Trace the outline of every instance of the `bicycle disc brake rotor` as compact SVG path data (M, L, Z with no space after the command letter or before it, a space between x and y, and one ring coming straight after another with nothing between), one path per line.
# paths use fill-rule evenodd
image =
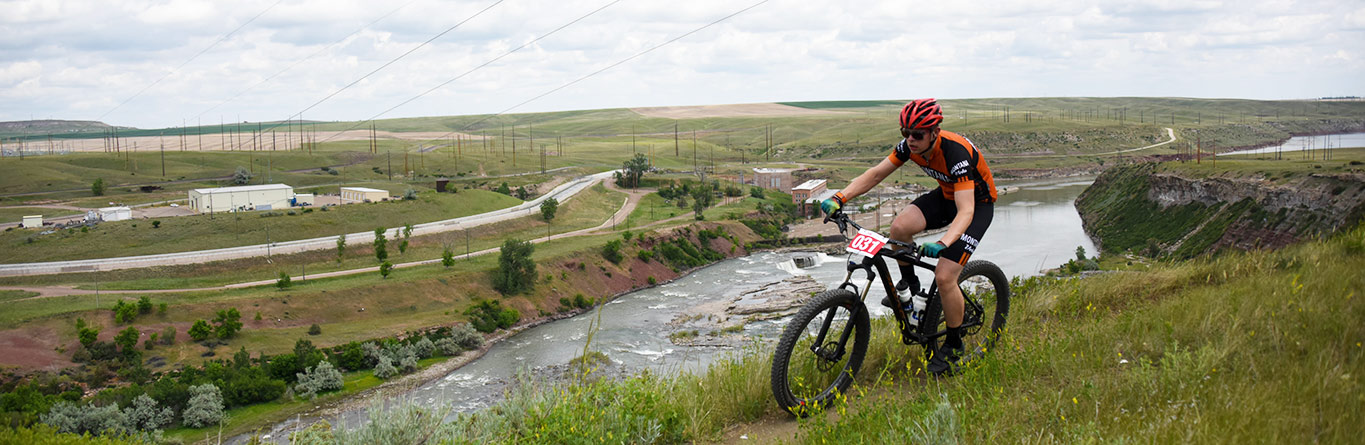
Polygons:
M830 342L815 351L816 368L821 372L827 372L833 369L838 362L839 358L835 354L838 349L838 342Z

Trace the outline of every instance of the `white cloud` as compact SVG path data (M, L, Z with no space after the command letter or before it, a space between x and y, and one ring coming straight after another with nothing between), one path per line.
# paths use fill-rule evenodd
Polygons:
M1359 94L1365 72L1365 7L1331 0L1224 2L1201 1L1019 0L913 3L867 0L835 2L772 1L519 108L515 111L792 100L1071 95L1233 96L1263 98ZM464 24L304 114L306 118L349 120L370 117L607 4L610 0L533 0L499 3L476 17L491 1L402 0L386 3L357 0L285 0L191 62L186 61L273 4L276 0L248 0L230 4L205 0L7 1L0 25L0 121L33 116L90 120L108 112L105 122L146 127L177 125L184 119L266 120L285 119L466 19ZM624 0L390 113L386 117L499 112L753 4L720 0L662 3ZM164 75L164 80L114 111L114 107Z

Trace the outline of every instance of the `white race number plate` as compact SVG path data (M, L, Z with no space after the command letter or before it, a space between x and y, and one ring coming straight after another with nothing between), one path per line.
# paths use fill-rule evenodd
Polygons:
M875 232L861 228L846 248L848 252L861 255L868 257L874 256L887 242L887 238Z

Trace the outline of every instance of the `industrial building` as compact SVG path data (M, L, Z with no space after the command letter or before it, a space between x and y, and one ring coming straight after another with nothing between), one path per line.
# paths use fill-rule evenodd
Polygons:
M189 192L189 205L196 213L208 213L259 210L267 210L291 207L295 199L294 187L284 184L265 184L258 185L199 189L194 189Z
M108 207L97 209L97 216L100 221L109 222L127 220L132 219L132 215L131 208L126 206L119 206L115 207Z
M21 224L22 228L42 228L42 215L28 215L22 217Z
M350 202L377 202L385 200L389 198L389 192L385 190L376 189L361 187L340 187L340 199L343 204Z
M797 205L799 213L809 217L820 216L820 203L827 199L831 198L839 190L828 190L826 187L827 181L822 179L817 180L809 180L791 189L793 203Z
M755 179L754 184L760 187L768 189L775 190L785 193L790 193L794 181L792 173L795 169L769 168L753 168Z

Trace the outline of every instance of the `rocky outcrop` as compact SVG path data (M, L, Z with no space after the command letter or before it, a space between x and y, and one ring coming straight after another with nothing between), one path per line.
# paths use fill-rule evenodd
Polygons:
M1103 251L1118 252L1127 250L1188 257L1225 249L1277 248L1309 238L1327 235L1359 224L1365 214L1365 174L1358 169L1320 172L1318 167L1307 170L1221 171L1212 176L1191 174L1189 169L1164 168L1158 163L1114 168L1098 177L1095 184L1078 198L1077 205L1087 231Z

